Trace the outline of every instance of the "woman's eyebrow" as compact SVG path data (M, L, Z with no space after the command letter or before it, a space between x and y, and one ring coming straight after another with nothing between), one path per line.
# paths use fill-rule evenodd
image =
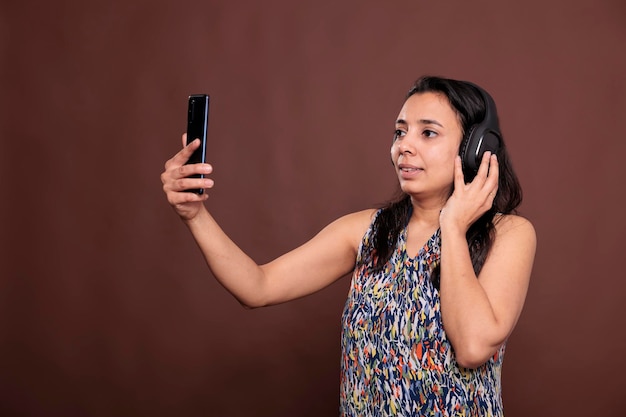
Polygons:
M443 125L437 121L436 120L428 119L420 119L419 122L423 124L433 124L438 126L443 127Z
M443 128L443 125L437 121L436 120L428 119L420 119L417 121L421 124L426 124L424 125L433 124L439 126ZM396 119L396 124L407 125L408 123L403 119L398 119L397 121Z

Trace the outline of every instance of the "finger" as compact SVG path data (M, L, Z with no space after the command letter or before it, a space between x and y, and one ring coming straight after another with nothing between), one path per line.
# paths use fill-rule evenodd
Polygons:
M499 168L496 155L492 155L490 158L489 167L489 171L488 176L485 182L483 189L488 192L488 198L486 202L489 206L489 207L493 207L494 202L497 195L498 189Z
M489 156L489 171L483 185L483 189L489 192L489 196L493 194L495 196L498 189L498 178L499 174L498 165L498 158L494 155Z
M213 181L205 176L213 172L213 167L209 164L192 164L190 165L180 165L175 171L170 174L171 179L174 181L180 181L184 179L203 180L208 182L205 183L212 187ZM189 188L205 188L203 187L186 187ZM204 176L204 178L199 178L200 174Z
M213 188L215 182L211 179L205 178L193 178L181 177L183 178L173 179L171 181L164 183L163 187L166 192L170 191L177 192L185 192L186 190L197 189L208 189Z
M490 151L486 151L483 155L481 161L477 174L473 182L477 183L481 182L481 185L484 185L484 182L487 176L489 168L489 164L491 153Z
M213 186L213 181L205 176L213 172L213 167L209 164L200 164L180 165L180 163L173 163L174 158L165 163L165 170L161 175L161 180L164 186L164 190L167 192L169 190L179 191L185 188L174 184L183 179L190 178L198 180L203 180L198 176L202 174L209 187ZM190 188L203 188L201 187L187 187Z
M494 196L497 191L498 186L499 182L499 165L496 154L492 154L489 160L489 170L487 180L485 186L490 188L494 192Z
M208 197L208 193L199 194L192 192L180 192L178 193L168 193L168 201L171 205L176 206L188 203L205 201Z
M465 184L462 166L461 157L457 155L454 162L454 185L455 189L462 189L462 188Z
M165 171L172 169L170 168L175 168L186 163L191 155L200 145L200 140L195 140L197 141L192 142L184 147L179 151L170 159L165 163Z
M187 133L184 133L181 137L182 140L182 144L183 148L187 147L187 146L196 141L197 141L201 140L198 138L194 138L193 142L187 143L187 137L188 137Z
M200 145L200 141L201 140L197 139L186 145L168 162L179 165L185 164L196 149L198 149Z

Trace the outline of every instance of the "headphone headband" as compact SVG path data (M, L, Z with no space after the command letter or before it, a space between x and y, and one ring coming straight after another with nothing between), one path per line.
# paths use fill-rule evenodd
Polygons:
M485 108L485 115L482 122L479 124L485 126L498 133L500 132L499 123L495 101L489 93L481 87L471 82L467 82L465 83L475 88L480 94L482 98Z

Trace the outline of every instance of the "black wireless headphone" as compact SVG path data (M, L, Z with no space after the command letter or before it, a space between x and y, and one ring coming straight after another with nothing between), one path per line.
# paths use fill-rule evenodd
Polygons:
M465 181L470 182L476 175L482 159L484 152L489 151L494 155L500 148L502 140L499 125L495 102L491 96L482 88L470 82L465 82L480 91L485 107L485 115L483 121L472 126L468 131L463 139L462 145L460 149L460 153Z

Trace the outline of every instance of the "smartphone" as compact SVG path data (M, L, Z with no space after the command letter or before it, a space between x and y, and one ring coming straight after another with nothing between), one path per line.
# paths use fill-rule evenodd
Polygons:
M195 94L189 96L188 101L187 134L187 145L196 139L200 139L201 143L200 147L191 155L186 164L206 163L206 146L208 126L210 97L206 94ZM204 189L191 189L185 191L193 192L200 194L204 194ZM204 174L194 174L192 178L204 178Z

